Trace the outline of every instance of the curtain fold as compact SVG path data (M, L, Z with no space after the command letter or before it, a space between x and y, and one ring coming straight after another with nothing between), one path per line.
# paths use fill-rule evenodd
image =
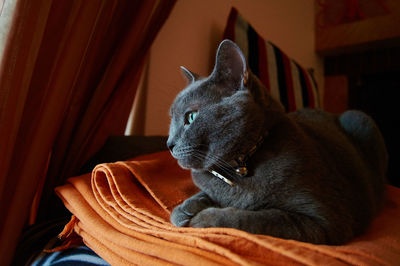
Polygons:
M5 263L9 262L21 231L27 219L34 197L35 201L32 217L37 214L40 221L48 219L54 211L54 187L63 183L66 178L76 174L82 165L104 142L108 136L123 134L139 81L147 51L174 6L175 0L160 1L152 0L145 1L123 0L116 1L96 0L87 1L45 0L19 0L0 70L0 212L2 216L0 223L0 256Z

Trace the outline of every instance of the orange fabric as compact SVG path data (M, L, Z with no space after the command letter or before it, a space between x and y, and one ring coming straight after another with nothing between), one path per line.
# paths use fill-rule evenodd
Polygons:
M190 172L181 169L167 151L139 157L130 161L97 165L93 173L69 179L67 184L56 189L56 191L66 206L77 218L74 229L83 239L86 244L111 264L120 265L138 264L165 265L172 264L195 265L230 265L234 264L249 265L265 264L278 265L342 265L346 264L361 265L397 265L400 261L400 189L388 186L385 208L366 233L346 245L338 246L316 245L266 236L250 234L239 230L226 228L179 228L172 225L169 221L170 212L175 206L197 191L191 180Z

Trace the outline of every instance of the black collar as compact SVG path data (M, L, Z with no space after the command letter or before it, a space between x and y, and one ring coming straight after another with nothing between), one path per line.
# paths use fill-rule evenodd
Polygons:
M248 173L248 169L246 165L246 163L249 159L260 147L263 144L264 140L268 133L263 134L265 135L260 136L256 144L246 153L242 155L240 155L232 161L230 163L231 166L234 170L237 176L241 177L245 177ZM223 181L231 186L235 186L235 183L230 179L216 171L211 169L209 172Z

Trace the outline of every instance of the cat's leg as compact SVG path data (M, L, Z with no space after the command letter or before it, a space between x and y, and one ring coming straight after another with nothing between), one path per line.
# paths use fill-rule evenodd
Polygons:
M211 207L200 212L189 221L189 226L202 228L211 227L226 227L238 229L252 233L268 235L286 239L292 239L306 242L317 243L328 243L333 244L345 242L352 237L352 231L347 228L343 228L343 231L326 230L326 225L321 219L291 212L287 212L279 209L270 209L255 211L244 210L231 207L225 208L215 208Z
M342 127L351 140L362 152L362 157L366 162L366 166L369 167L369 171L363 176L370 177L365 179L365 182L369 185L373 192L373 193L370 197L370 203L372 212L377 212L382 208L381 204L376 205L378 199L382 198L386 182L386 174L388 163L388 155L383 137L378 127L372 118L360 111L350 110L339 116L339 121Z
M345 131L359 146L366 155L369 164L374 166L372 170L378 170L378 174L385 174L387 169L388 157L385 145L384 140L378 127L372 118L366 114L360 111L350 110L345 112L339 116L339 121L342 127Z
M187 225L191 218L201 211L212 206L217 206L202 190L200 192L187 199L181 204L175 207L171 214L170 219L172 223L176 226L182 227Z

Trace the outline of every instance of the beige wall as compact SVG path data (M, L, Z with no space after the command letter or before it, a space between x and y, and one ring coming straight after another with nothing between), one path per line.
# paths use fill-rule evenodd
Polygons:
M216 48L221 40L223 32L231 6L235 6L238 10L264 38L270 40L302 65L306 67L315 69L318 82L322 82L322 59L317 56L314 51L314 0L309 0L178 0L169 18L161 30L152 47L149 62L147 77L144 81L145 92L135 102L141 106L135 116L144 116L143 129L135 132L147 135L167 135L169 124L168 109L175 96L184 86L185 82L181 75L179 67L182 65L193 71L205 76L212 70Z

